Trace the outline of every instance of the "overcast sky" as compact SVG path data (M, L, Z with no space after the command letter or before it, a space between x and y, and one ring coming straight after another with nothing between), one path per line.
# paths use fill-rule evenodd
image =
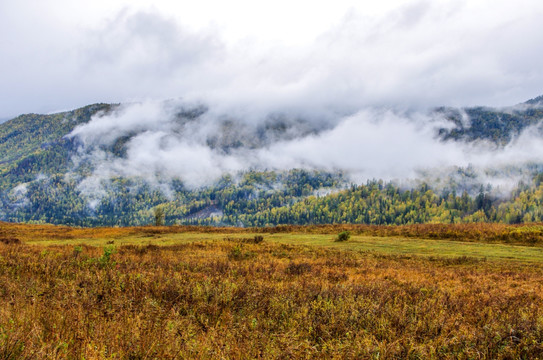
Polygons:
M417 109L439 105L510 105L543 94L543 2L539 0L463 0L299 1L204 0L194 1L153 1L103 0L86 1L50 0L1 0L0 5L0 119L28 112L45 113L74 108L96 102L122 102L176 98L181 98L240 105L253 104L267 108L320 107L355 110L370 106L386 106Z

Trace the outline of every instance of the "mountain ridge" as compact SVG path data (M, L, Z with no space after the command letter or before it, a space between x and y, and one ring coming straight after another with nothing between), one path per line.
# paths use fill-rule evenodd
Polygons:
M423 179L406 190L392 183L369 182L364 185L352 185L346 174L332 170L303 170L273 171L250 169L232 175L224 175L216 182L206 187L190 189L179 178L161 179L155 176L153 181L136 176L113 175L109 179L93 178L94 171L101 166L100 159L88 162L96 154L111 159L123 160L131 150L133 137L145 135L149 125L143 121L138 132L126 132L108 142L88 143L77 135L76 129L89 125L91 119L119 120L114 115L126 110L124 105L98 103L69 111L46 115L32 114L21 115L0 125L0 219L12 221L48 222L77 225L141 225L152 221L152 210L158 207L164 208L167 223L260 226L290 223L296 224L338 222L401 224L434 221L445 222L486 220L513 222L538 219L541 214L534 209L515 214L515 193L506 210L500 208L505 201L486 190L463 169L454 170L445 180L446 186L424 200L424 193L430 190ZM183 104L174 108L173 117L164 129L172 133L164 137L163 146L168 146L168 136L177 136L192 129L186 136L200 136L199 125L215 126L215 132L207 133L203 141L211 149L227 157L244 149L258 151L283 141L315 137L331 128L324 126L318 127L309 120L280 113L269 115L256 124L245 123L227 115L211 118L210 109L202 104ZM521 104L501 109L486 107L454 108L434 108L429 116L443 118L450 126L436 129L436 136L444 142L466 142L489 141L503 148L528 127L537 125L543 117L543 110L540 106L543 95ZM462 181L471 181L470 189L482 188L477 192L471 192L470 200L464 199ZM540 180L535 180L531 186L518 187L517 193L538 191ZM437 214L419 208L424 203L441 208ZM368 202L368 195L381 200ZM112 134L98 132L98 138ZM536 175L538 170L531 169L530 176ZM343 202L350 203L349 208L344 208ZM112 124L121 128L124 124ZM322 205L327 211L319 210Z

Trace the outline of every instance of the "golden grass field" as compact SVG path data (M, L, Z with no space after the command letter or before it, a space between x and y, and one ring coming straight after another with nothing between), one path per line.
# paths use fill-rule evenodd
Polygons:
M411 359L543 359L543 246L540 240L542 225L511 226L491 224L457 225L428 225L393 227L345 226L287 227L256 229L178 227L105 228L83 229L44 225L0 224L0 359L288 359L292 358ZM347 242L334 242L336 234L347 229L353 234ZM263 242L255 243L255 236L263 236Z

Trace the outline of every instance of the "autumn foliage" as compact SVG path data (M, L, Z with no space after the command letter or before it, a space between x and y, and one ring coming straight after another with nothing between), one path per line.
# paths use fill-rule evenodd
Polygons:
M510 225L506 224L488 223L446 224L383 225L356 225L352 224L330 225L312 225L308 226L290 225L283 225L271 227L255 228L218 227L206 226L166 226L81 228L75 227L48 225L31 225L0 222L0 239L17 239L23 241L38 241L42 239L56 239L60 240L79 239L113 238L134 235L162 235L184 233L247 234L259 233L263 234L270 233L337 234L346 230L353 235L360 235L384 237L395 237L454 240L476 242L488 242L533 245L543 245L543 223Z
M176 227L110 228L83 229L42 225L36 226L2 223L0 231L0 285L0 359L102 359L329 358L374 358L387 359L414 358L477 359L542 358L543 351L543 264L492 260L466 256L455 257L396 255L328 249L322 247L278 244L265 239L273 231L337 234L341 231L378 236L418 236L479 241L529 242L536 237L540 225L518 227L492 224L403 226L399 227L345 226L285 227L259 229ZM221 239L164 246L148 244L119 246L112 240L104 247L88 246L84 239L115 238L129 234L167 234L177 232L221 232ZM39 246L35 241L41 239L83 239L80 245Z
M0 358L96 359L205 358L422 358L535 358L543 356L543 268L542 264L501 263L466 257L447 258L386 255L276 244L264 240L258 243L239 241L232 237L221 240L170 246L142 245L95 247L85 245L48 247L20 244L0 244Z

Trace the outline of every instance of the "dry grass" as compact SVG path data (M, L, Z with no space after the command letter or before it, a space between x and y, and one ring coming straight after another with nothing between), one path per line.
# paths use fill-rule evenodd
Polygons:
M256 232L273 233L283 232L292 233L335 234L345 231L358 235L386 237L398 237L451 240L530 245L543 245L543 224L539 223L514 225L494 223L468 223L464 224L425 224L403 225L355 225L351 224L331 225L291 226L280 226L269 228L252 229Z
M204 226L172 226L118 227L78 228L74 227L47 225L31 225L0 222L0 239L7 238L33 242L42 240L97 239L113 239L134 236L158 236L170 234L190 233L207 234L252 234L256 233L265 234L285 233L300 234L337 234L343 231L347 231L354 235L450 240L478 242L514 244L543 246L543 224L531 224L511 225L491 223L453 224L424 224L395 226L373 225L341 225L281 226L261 228L208 227Z
M125 246L104 248L88 246L34 246L22 244L0 244L0 359L159 359L348 358L401 359L405 358L492 359L543 358L543 265L485 261L468 257L447 258L385 255L271 243L265 240L257 244L229 239L167 246ZM134 231L130 229L98 230L103 232Z

